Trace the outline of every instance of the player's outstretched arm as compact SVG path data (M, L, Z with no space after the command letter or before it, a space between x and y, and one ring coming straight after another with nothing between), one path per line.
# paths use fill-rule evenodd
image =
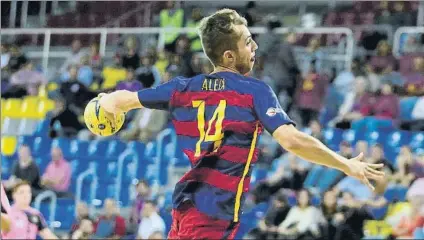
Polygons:
M340 170L341 171L348 175L359 179L373 189L375 188L369 183L369 179L381 180L384 176L384 172L377 170L383 166L383 164L371 164L363 162L362 163L363 153L352 159L347 159L326 147L325 145L318 140L298 130L292 124L287 124L279 127L273 132L273 136L279 143L283 147L288 151L304 159L317 164L323 165Z
M99 94L100 98L99 102L100 106L104 108L106 112L117 114L123 112L127 112L133 109L141 108L142 106L139 100L137 92L133 92L125 90L120 90L107 94L103 93Z

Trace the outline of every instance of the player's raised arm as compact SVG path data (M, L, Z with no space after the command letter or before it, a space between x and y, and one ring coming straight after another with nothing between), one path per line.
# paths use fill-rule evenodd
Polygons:
M318 140L302 132L295 128L294 124L282 109L277 98L271 89L264 84L260 90L259 89L255 98L255 110L260 120L265 127L279 143L284 148L288 151L302 158L311 162L340 170L348 175L359 179L373 189L373 186L369 183L369 179L381 179L385 174L377 169L383 167L383 164L370 164L361 162L363 155L361 154L355 158L349 160L331 150Z
M145 89L137 92L132 92L125 90L121 90L113 92L109 94L100 94L101 97L99 103L105 110L107 112L116 114L122 112L127 112L131 110L144 107L154 109L167 110L172 94L177 86L183 79L176 78L158 86L159 87Z

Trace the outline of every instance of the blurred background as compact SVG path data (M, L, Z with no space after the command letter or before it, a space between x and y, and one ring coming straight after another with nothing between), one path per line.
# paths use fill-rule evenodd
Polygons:
M174 185L191 165L180 149L168 113L146 109L129 112L124 127L116 136L105 138L96 137L86 130L82 117L85 104L98 93L122 89L133 91L156 86L180 75L188 77L212 71L212 66L203 53L195 27L203 17L223 7L234 8L245 17L259 46L256 65L251 75L268 83L277 93L283 107L298 124L299 128L321 140L329 147L348 158L364 151L366 162L385 163L386 181L374 183L377 191L372 192L366 186L336 170L314 165L287 153L266 132L260 139L260 159L252 171L251 185L237 238L351 239L424 238L424 27L424 1L380 1L370 2L325 0L289 1L270 2L224 1L195 2L113 1L1 1L1 176L6 189L10 189L21 179L30 182L33 190L33 206L42 212L51 228L60 236L80 239L88 236L151 239L162 239L170 229L171 198ZM145 224L152 216L159 216L152 226Z

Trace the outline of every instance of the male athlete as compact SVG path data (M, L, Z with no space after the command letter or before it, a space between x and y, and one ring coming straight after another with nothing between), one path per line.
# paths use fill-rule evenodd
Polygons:
M282 147L304 159L319 164L338 169L350 176L356 177L372 188L368 179L381 179L385 174L378 170L382 164L369 164L362 162L362 154L350 160L338 155L316 139L297 130L292 121L281 108L277 98L269 86L263 82L245 75L251 71L255 60L255 51L258 47L246 26L246 20L233 10L223 9L202 20L199 31L204 51L214 66L214 72L189 78L178 77L157 87L136 92L120 91L102 95L99 104L108 112L114 114L144 107L170 111L179 141L185 154L189 157L192 167L176 185L173 197L173 222L168 239L234 239L238 227L245 195L249 189L251 169L258 157L256 146L259 136L264 128L272 134Z

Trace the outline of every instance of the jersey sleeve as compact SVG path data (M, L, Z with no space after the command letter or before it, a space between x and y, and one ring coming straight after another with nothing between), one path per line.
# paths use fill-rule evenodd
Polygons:
M165 110L169 110L169 102L171 101L172 95L179 85L182 80L181 78L176 78L167 82L156 87L151 88L142 90L138 92L138 97L141 104L144 107L152 109Z
M279 127L286 124L291 124L296 125L289 117L282 108L279 102L277 97L273 91L268 85L264 84L255 91L254 96L254 107L256 114L261 122L264 126L267 131L271 134Z

